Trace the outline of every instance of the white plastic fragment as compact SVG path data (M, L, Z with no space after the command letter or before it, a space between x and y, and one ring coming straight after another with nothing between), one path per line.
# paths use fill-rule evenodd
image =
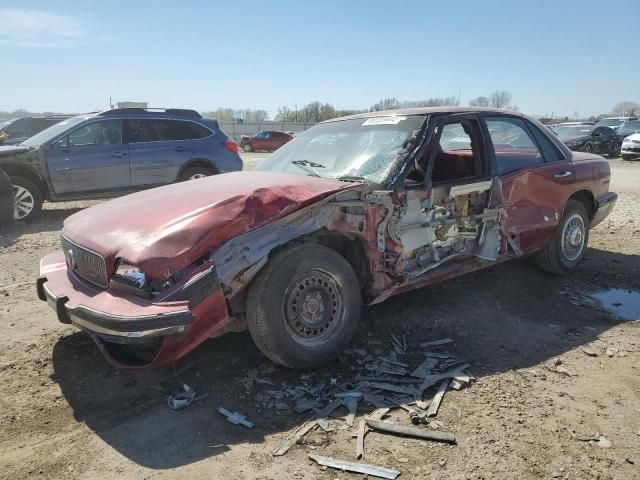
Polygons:
M319 465L344 471L360 473L375 477L395 480L400 475L399 471L371 465L354 463L334 459L311 454L309 454L309 458L317 462Z

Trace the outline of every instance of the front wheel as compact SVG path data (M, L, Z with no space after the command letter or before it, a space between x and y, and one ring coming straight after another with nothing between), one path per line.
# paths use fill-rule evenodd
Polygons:
M332 360L348 345L358 326L361 310L361 298L358 280L350 265L341 255L326 247L314 244L304 244L287 248L275 254L255 279L250 288L247 299L247 325L254 342L264 355L276 363L290 368L299 369L315 368Z
M183 181L194 180L207 177L208 176L214 175L217 173L211 168L199 166L195 166L193 167L187 167L182 173L179 178L179 181Z
M540 268L547 272L559 275L568 273L576 268L584 256L588 244L589 228L589 218L585 206L580 202L570 199L567 204L561 221L554 235L540 251L536 253L535 257Z
M24 177L16 176L9 178L13 187L14 205L14 220L29 222L37 218L41 213L43 202L43 195L39 188L32 182Z
M248 143L245 143L242 148L245 152L249 153L254 151L253 147Z

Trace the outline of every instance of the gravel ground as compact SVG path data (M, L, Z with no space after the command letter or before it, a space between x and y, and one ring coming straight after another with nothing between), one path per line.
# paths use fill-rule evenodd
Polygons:
M391 335L405 335L409 348L406 360L413 366L423 359L417 346L420 341L451 337L455 343L441 348L470 363L476 379L468 388L447 393L436 418L459 439L456 446L370 433L365 440L365 462L400 470L403 478L470 479L628 479L640 477L640 324L624 321L581 299L592 291L615 288L640 292L640 164L612 160L612 189L621 195L611 217L592 231L586 261L569 277L553 277L538 272L527 259L509 262L435 286L392 298L379 305L365 308L360 329L351 349L375 357L389 352ZM354 479L362 476L322 469L308 459L308 452L354 461L354 438L342 419L334 420L332 432L314 431L284 457L272 458L271 451L305 420L302 415L262 407L262 399L272 391L311 382L336 382L345 389L362 367L353 353L309 375L274 367L257 351L246 334L234 334L206 342L175 368L132 375L111 370L87 336L57 322L47 306L35 298L33 281L37 273L39 256L58 248L58 236L63 218L93 202L47 205L41 223L18 226L0 237L0 381L4 387L0 405L0 478L118 478ZM167 409L165 396L184 382L210 397L180 412ZM251 430L229 424L216 412L220 405L247 415L256 424ZM246 166L255 165L265 154L244 154ZM395 410L390 417L395 423L408 424L406 414Z

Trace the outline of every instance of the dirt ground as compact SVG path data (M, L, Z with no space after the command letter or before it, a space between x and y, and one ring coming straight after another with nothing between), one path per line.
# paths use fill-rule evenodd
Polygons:
M407 360L413 367L424 359L417 346L419 342L451 336L455 343L439 348L467 361L476 379L469 387L447 393L436 418L443 423L441 430L456 434L457 446L372 433L367 434L364 462L402 471L401 478L466 479L627 479L640 478L640 322L625 321L582 299L595 291L616 288L640 292L640 162L612 161L612 189L621 195L612 217L591 232L590 249L578 272L562 278L540 273L528 259L509 262L429 288L391 298L380 305L364 308L361 326L351 349L373 357L389 353L392 335L405 335L409 347ZM333 432L314 431L282 457L273 457L270 452L305 420L291 410L263 408L261 401L267 391L335 378L340 389L352 386L354 375L363 370L354 352L311 375L273 367L254 347L248 334L233 334L207 342L173 368L129 376L111 369L87 336L58 322L48 307L36 298L34 283L40 256L60 247L58 237L63 218L93 202L47 205L41 222L31 225L19 225L0 235L0 447L0 478L65 478L326 479L350 479L362 476L319 467L307 457L308 452L355 462L355 440L342 419L333 420ZM184 383L209 397L177 412L167 408L167 393ZM231 425L217 411L220 406L245 414L255 425L253 429ZM408 424L407 413L395 409L389 418L396 423ZM245 157L250 168L261 156L255 154ZM372 409L363 403L357 417Z

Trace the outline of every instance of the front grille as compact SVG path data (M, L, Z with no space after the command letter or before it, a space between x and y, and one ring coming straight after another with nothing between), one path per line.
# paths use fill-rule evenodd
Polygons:
M87 280L99 286L106 288L108 287L108 282L105 259L96 253L77 245L61 236L61 241L64 254L69 268L77 274Z

